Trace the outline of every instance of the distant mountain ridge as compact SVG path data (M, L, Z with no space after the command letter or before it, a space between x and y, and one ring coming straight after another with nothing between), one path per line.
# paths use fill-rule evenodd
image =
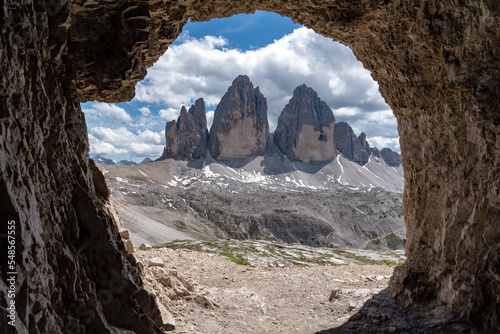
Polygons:
M167 123L165 131L166 146L161 158L148 164L131 166L100 166L113 195L120 202L119 213L134 243L158 244L177 239L209 240L213 239L268 240L317 246L383 249L402 249L405 244L405 227L402 212L404 173L399 155L389 149L371 148L363 132L358 137L346 122L336 123L333 112L312 88L302 85L296 88L288 104L283 108L274 134L270 134L267 116L267 101L257 86L255 88L247 76L239 76L233 82L217 106L212 127L208 132L203 98L197 100L189 109L182 107L179 117Z
M203 159L208 155L217 160L224 161L259 156L263 156L266 152L271 155L275 153L286 155L290 160L311 163L319 163L331 161L339 154L363 167L367 163L371 154L382 158L391 167L400 166L401 156L387 147L379 151L376 147L371 148L363 132L357 137L348 123L342 122L336 123L332 110L318 96L312 88L302 85L295 89L292 97L279 116L277 128L272 135L269 131L269 125L267 117L267 102L258 87L254 88L248 76L240 75L233 82L215 110L214 121L209 132L206 128L206 116L204 112L192 112L192 110L205 110L204 99L198 99L188 112L184 106L177 120L168 122L165 130L166 146L160 160L170 158L182 160L192 160Z
M148 157L144 158L141 162L137 163L133 161L127 160L121 160L117 162L111 159L105 157L101 155L98 154L91 157L94 162L97 163L109 165L123 165L130 166L138 164L142 164L150 162L154 161Z

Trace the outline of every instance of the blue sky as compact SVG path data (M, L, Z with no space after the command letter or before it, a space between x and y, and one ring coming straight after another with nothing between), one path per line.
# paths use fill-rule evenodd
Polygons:
M180 36L148 72L146 78L136 85L136 95L133 101L115 104L89 102L81 104L87 123L91 155L100 154L117 161L123 159L141 161L145 156L155 159L161 155L165 144L164 133L165 123L177 117L182 105L190 106L199 96L205 99L209 127L218 102L238 74L247 74L255 86L259 86L267 100L270 130L274 131L279 114L291 97L295 87L304 83L317 91L319 96L332 108L337 121L347 121L357 135L364 131L371 146L388 147L399 152L399 141L395 119L390 109L378 92L378 86L349 49L277 14L258 11L250 15L242 14L224 19L214 19L208 22L188 23Z

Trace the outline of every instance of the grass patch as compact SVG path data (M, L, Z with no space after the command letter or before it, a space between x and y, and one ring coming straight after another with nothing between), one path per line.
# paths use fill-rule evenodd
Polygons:
M237 264L242 265L250 265L250 262L247 260L249 259L242 258L238 258L231 254L226 252L225 251L222 255L227 257Z
M396 262L397 261L386 260L382 262L377 263L380 265L395 266L396 266L400 265L404 263L404 261L405 260L401 259Z

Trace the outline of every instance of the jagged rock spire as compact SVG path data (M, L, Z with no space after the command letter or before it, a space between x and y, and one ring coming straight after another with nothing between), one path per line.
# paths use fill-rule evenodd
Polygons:
M332 111L325 102L321 100L313 89L305 85L301 85L294 90L293 96L283 110L278 120L278 125L274 135L274 141L279 149L286 154L289 159L307 162L313 161L318 162L327 161L333 159L336 155L334 139L334 135L335 119Z

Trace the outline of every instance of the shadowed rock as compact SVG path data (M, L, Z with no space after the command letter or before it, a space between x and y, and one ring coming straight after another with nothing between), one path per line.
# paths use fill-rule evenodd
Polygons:
M396 167L400 166L401 162L401 157L398 153L393 151L389 148L383 148L380 152L381 157L382 157L387 164L392 167Z
M167 123L165 130L166 145L161 159L169 158L193 160L201 159L205 158L207 150L208 138L207 122L206 118L204 101L200 97L195 103L188 112L184 106L181 109L181 113L177 120L173 120Z
M340 152L347 158L359 164L360 165L365 165L368 161L370 148L366 140L366 136L363 132L358 138L354 133L350 125L344 122L340 122L335 125L335 139L336 149Z
M366 135L363 131L358 138L358 140L361 144L363 148L368 154L369 156L371 153L371 149L369 144L367 140L366 139Z

